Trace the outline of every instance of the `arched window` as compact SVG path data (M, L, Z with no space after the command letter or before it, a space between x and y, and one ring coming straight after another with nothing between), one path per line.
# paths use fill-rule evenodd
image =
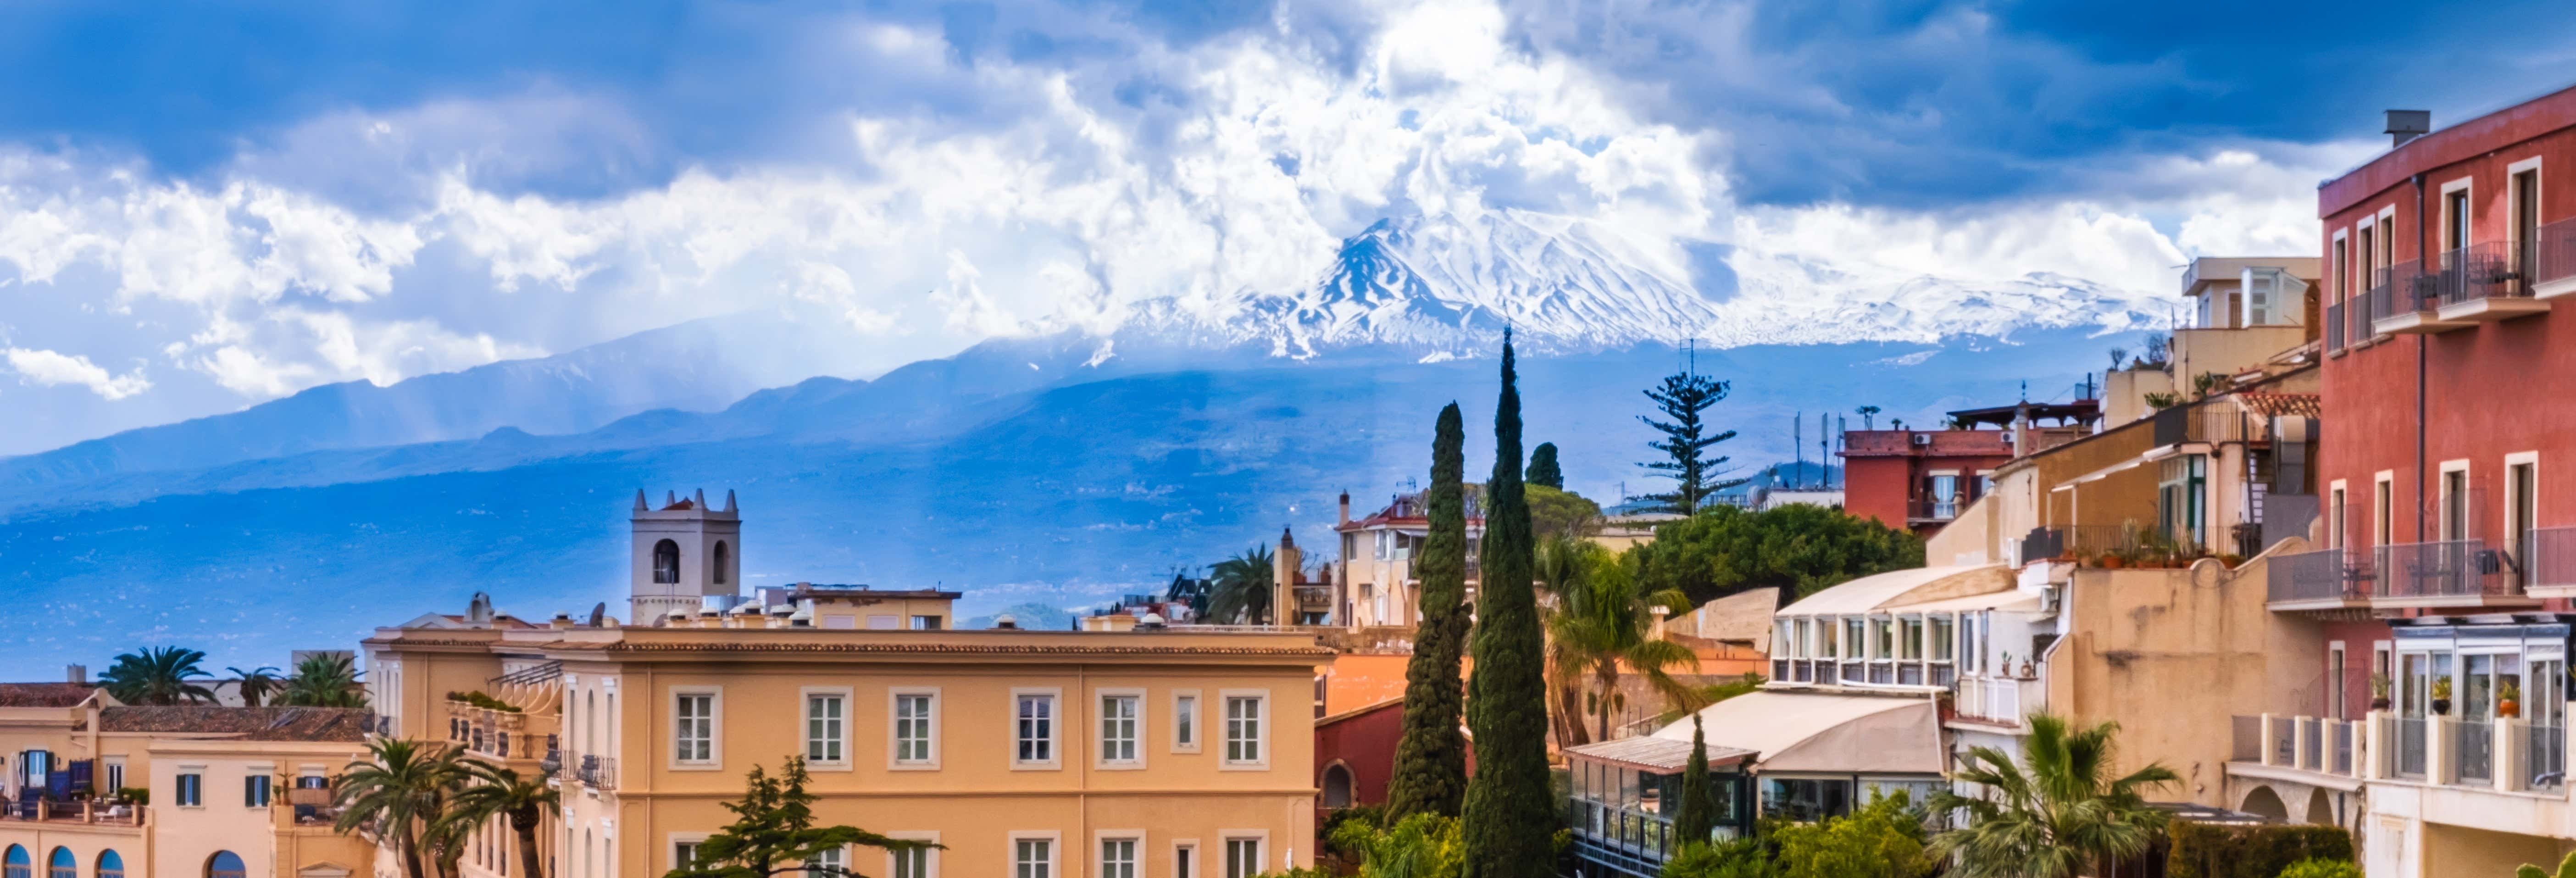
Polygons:
M680 579L680 567L679 548L675 541L667 539L658 542L653 549L654 569L653 582L663 584L679 583Z
M66 848L57 846L49 857L48 878L78 878L77 860L73 853Z
M728 574L729 548L726 542L719 541L713 546L712 563L712 583L717 584L728 584Z
M1327 767L1323 776L1322 790L1324 806L1328 808L1344 808L1352 805L1352 780L1351 773L1345 765L1337 763Z
M111 849L102 852L98 858L95 871L96 878L124 878L124 867L120 855Z
M218 851L209 859L206 869L207 878L246 878L246 867L244 861L237 855L229 851Z
M23 847L12 843L6 850L5 857L0 857L0 876L7 878L33 878L31 854Z

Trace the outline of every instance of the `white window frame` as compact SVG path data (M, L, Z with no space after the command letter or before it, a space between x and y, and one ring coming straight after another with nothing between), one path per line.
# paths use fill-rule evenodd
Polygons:
M1204 700L1199 689L1174 689L1171 694L1172 706L1171 753L1199 753L1203 751L1204 726L1200 713Z
M827 865L837 870L847 872L851 863L851 846L845 845L838 848L818 851L818 854L831 856L833 861L828 863L812 862L805 865Z
M205 767L201 766L180 766L173 778L173 803L176 807L187 808L203 808ZM195 782L194 787L194 801L189 801L187 780L192 778Z
M1005 713L1006 731L1005 738L1011 770L1060 770L1063 763L1064 729L1067 719L1061 687L1015 687L1010 690L1010 699ZM1047 732L1048 758L1043 760L1021 760L1020 755L1020 703L1024 697L1042 696L1051 700Z
M666 835L665 850L667 869L677 869L681 867L681 849L683 845L695 846L703 843L711 834L703 832L671 832Z
M2396 527L2401 512L2402 506L2395 494L2393 470L2381 470L2374 474L2373 482L2372 531L2374 553L2396 541L2399 535Z
M2349 526L2348 515L2349 493L2346 479L2335 479L2328 484L2328 507L2321 516L2325 521L2326 531L2323 542L2323 548L2346 548Z
M888 771L920 771L937 770L941 767L943 718L943 700L940 687L911 687L890 687L887 702L887 744L886 755ZM929 756L925 759L907 760L900 758L902 741L899 734L900 700L908 696L926 696L929 700L927 741ZM1016 712L1016 697L1012 708Z
M2472 530L2474 510L2471 505L2475 490L2472 483L2474 477L2469 459L2457 459L2439 462L2436 480L2436 530L2431 536L2436 540L2449 540L2454 529L2462 540L2480 539L2480 535ZM2460 509L2471 518L2467 521L2452 522L2451 473L2460 473L2460 487L2472 496L2460 499Z
M2335 295L2339 297L2333 301L2340 301L2350 298L2352 290L2353 270L2352 247L2353 239L2351 229L2347 227L2333 231L2329 260L2334 264L2328 266L2328 270L2333 274L2332 280L2336 288Z
M2456 222L2449 212L2451 193L2462 192L2461 205L2469 214L2465 224L2464 239L2455 247L2445 240L2441 234L2435 235L2436 253L2425 260L2424 268L2428 273L2438 268L2438 254L2472 246L2476 243L2474 222L2475 200L2474 175L2456 179L2440 185L2437 198L2439 229L2446 233Z
M695 685L670 687L667 704L672 725L672 733L664 750L670 771L710 771L722 769L723 753L723 687ZM681 759L677 746L681 739L681 717L680 704L684 697L707 696L708 711L707 759Z
M1196 878L1205 873L1199 840L1195 838L1174 839L1170 846L1171 856L1170 867L1172 871L1171 878ZM1189 868L1185 870L1181 867L1182 852L1188 852Z
M1273 737L1270 733L1270 725L1274 718L1270 691L1266 689L1220 689L1219 696L1223 739L1220 743L1220 770L1253 771L1267 771L1271 763ZM1235 699L1251 699L1257 702L1259 714L1254 723L1254 745L1258 751L1258 760L1234 760L1229 748L1234 739L1234 728L1230 707Z
M1250 841L1254 846L1254 868L1251 873L1239 878L1252 878L1270 871L1267 858L1270 851L1270 834L1268 830L1246 829L1229 829L1220 831L1220 848L1226 861L1220 866L1222 870L1216 878L1231 878L1231 871L1235 864L1233 846L1235 842Z
M941 869L940 859L941 848L931 847L920 851L923 857L924 874L911 878L937 878ZM920 841L938 845L941 833L934 831L901 831L884 833L887 837L899 840ZM885 865L884 878L898 878L897 852L889 849L885 854Z
M853 770L851 729L854 717L854 695L852 687L800 687L799 737L803 742L809 768L820 770L841 771ZM840 706L837 734L829 742L837 746L838 759L814 759L811 754L816 741L812 734L812 710L815 700L820 698L837 698Z
M1047 841L1046 878L1067 878L1062 871L1062 844L1060 831L1014 831L1007 833L1003 861L1005 868L1005 878L1019 878L1019 844L1025 841Z
M1106 855L1106 844L1113 841L1123 841L1131 844L1132 870L1134 878L1147 878L1150 872L1147 865L1148 859L1147 832L1142 829L1095 830L1090 853L1093 878L1116 878L1108 873Z
M2516 523L2515 508L2520 497L2512 476L2516 467L2526 465L2531 467L2532 476L2530 505L2534 512L2533 521L2521 523L2537 532L2541 526L2538 521L2541 497L2544 493L2539 454L2537 450L2507 453L2498 472L2502 488L2498 493L2502 504L2498 511L2496 532L2500 541L2510 541L2514 535L2512 529ZM2524 567L2523 577L2527 580L2530 576L2525 546L2512 545L2507 548Z
M1100 687L1093 690L1091 726L1095 735L1093 749L1095 756L1094 767L1101 770L1142 770L1147 764L1150 717L1147 689L1140 687ZM1128 729L1133 738L1128 743L1133 757L1124 759L1111 759L1107 707L1110 699L1126 699L1134 706L1134 716L1129 720Z

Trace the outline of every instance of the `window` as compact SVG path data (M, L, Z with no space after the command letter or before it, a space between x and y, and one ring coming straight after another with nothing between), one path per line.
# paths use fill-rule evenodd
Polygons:
M2444 246L2445 250L2456 250L2468 247L2471 240L2469 202L2471 193L2464 187L2456 189L2451 189L2443 193Z
M1257 838L1230 838L1225 840L1225 878L1254 878L1262 873L1261 841Z
M271 792L272 778L265 774L252 774L244 778L244 807L260 808L268 806Z
M1106 763L1138 763L1139 718L1142 696L1136 694L1106 694L1100 698L1100 760Z
M1851 617L1844 620L1845 635L1844 640L1845 651L1842 656L1851 659L1867 659L1867 639L1864 619L1857 617Z
M1872 658L1878 660L1891 660L1896 656L1895 631L1891 620L1885 617L1869 618L1870 627L1874 634Z
M937 869L936 850L925 848L888 850L888 873L894 878L933 878ZM907 834L898 832L893 837L906 840L936 843L936 833Z
M807 871L809 876L824 876L824 878L836 878L846 873L846 851L841 848L833 848L817 852Z
M2333 277L2339 295L2348 298L2353 288L2352 267L2350 256L2351 242L2339 231L2333 242Z
M1131 838L1103 839L1101 843L1101 866L1097 878L1137 878L1137 855L1138 841Z
M2343 642L2330 643L2328 661L2326 693L2328 718L2346 718L2346 689L2349 682L2346 672L2346 651Z
M1264 761L1263 742L1263 697L1232 695L1225 698L1225 762L1237 764L1257 764Z
M2512 174L2510 181L2512 204L2510 236L2514 270L2521 278L2526 294L2534 274L2539 225L2539 168L2535 166Z
M1911 617L1901 620L1901 649L1900 658L1910 661L1919 661L1923 656L1922 642L1925 629L1923 619L1919 617Z
M1014 844L1014 878L1052 878L1052 841L1044 839L1015 839Z
M699 845L697 841L675 841L673 848L672 868L676 870L685 867L696 859Z
M177 804L183 807L196 807L202 805L202 773L183 773L176 776L176 796Z
M244 861L237 855L229 851L219 851L208 860L207 871L208 878L245 878L247 871Z
M2328 518L2327 530L2324 536L2327 548L2341 548L2345 546L2346 526L2346 497L2345 488L2336 487L2331 490L2326 514Z
M703 692L683 692L675 694L675 760L684 763L714 763L715 707L715 694Z
M1055 696L1051 694L1023 693L1016 696L1015 745L1015 761L1024 764L1045 764L1055 762L1054 739L1054 716Z
M0 874L8 878L32 878L32 857L24 847L13 844L7 848L5 856L5 868Z
M2465 469L2448 469L2441 473L2441 502L2440 539L2447 541L2467 540L2468 492L2467 488L2468 474Z
M918 766L935 764L935 694L927 691L898 691L893 694L894 731L893 738L893 759L897 764Z
M125 878L121 856L113 849L102 851L98 857L95 869L95 878Z
M845 725L845 697L840 695L809 695L807 699L806 724L806 757L809 762L839 763L844 761Z
M1173 700L1173 749L1177 752L1198 752L1200 748L1196 732L1199 696L1195 691L1175 693Z
M110 792L125 788L125 767L122 757L112 757L104 761L105 789Z
M911 630L941 630L943 625L944 617L937 615L913 615L911 619Z
M2524 455L2507 455L2506 535L2508 539L2507 551L2521 562L2517 565L2526 581L2530 576L2530 565L2535 558L2533 536L2536 525L2536 453Z
M1930 619L1929 637L1932 661L1947 662L1953 660L1956 645L1954 635L1954 619L1949 616L1935 616Z
M713 584L727 584L729 580L727 570L729 555L728 545L724 541L719 541L714 544L712 551L711 580Z
M1174 849L1174 865L1173 878L1195 878L1195 864L1196 844L1177 844Z
M51 853L48 864L48 878L78 878L77 859L68 848L57 846Z
M663 539L656 544L653 551L653 582L657 584L674 584L680 582L680 561L679 548L675 540Z
M2383 475L2374 484L2373 530L2374 546L2385 546L2391 543L2393 530L2393 512L2392 497L2393 485L2389 477Z

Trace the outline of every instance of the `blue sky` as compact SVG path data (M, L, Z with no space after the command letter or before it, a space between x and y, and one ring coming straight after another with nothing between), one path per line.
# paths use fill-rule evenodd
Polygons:
M999 335L1112 325L1127 303L1158 296L1215 308L1235 294L1306 284L1336 240L1388 215L1510 207L1588 217L1633 234L1714 297L1778 264L1891 287L1917 275L2001 280L2044 271L2159 292L2184 256L2313 246L2313 184L2375 149L2380 108L2429 107L2439 122L2576 81L2576 13L2568 4L2082 3L1686 3L1513 0L1147 4L1054 0L1019 3L466 3L7 4L0 13L0 313L0 405L35 414L0 435L0 453L22 453L124 428L239 408L324 382L399 378L576 347L699 316L768 307L835 324L863 343L821 362L826 371L860 375Z

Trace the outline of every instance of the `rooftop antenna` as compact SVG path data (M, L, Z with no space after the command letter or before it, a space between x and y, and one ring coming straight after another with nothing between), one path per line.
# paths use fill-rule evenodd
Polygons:
M1793 473L1792 488L1803 478L1803 440L1802 435L1803 411L1793 415ZM1774 470L1776 477L1776 466Z
M1830 477L1826 469L1826 464L1830 457L1830 432L1828 428L1828 414L1819 412L1819 467L1817 488L1821 490L1830 487Z

